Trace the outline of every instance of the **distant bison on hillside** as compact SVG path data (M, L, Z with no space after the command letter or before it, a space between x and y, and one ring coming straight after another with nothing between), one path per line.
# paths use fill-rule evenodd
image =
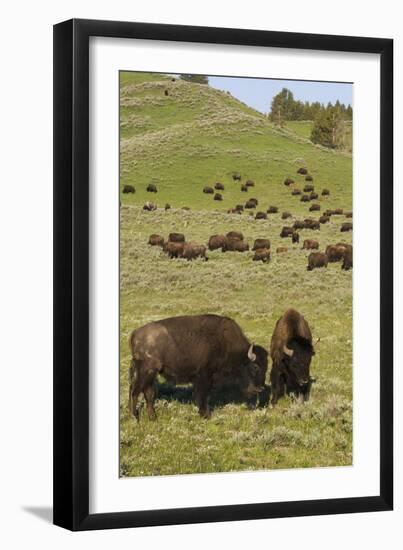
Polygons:
M166 203L164 208L165 208L166 211L170 209L171 209L171 205L168 203Z
M255 253L252 259L254 261L263 261L261 262L266 263L271 260L270 259L270 249L268 248L259 248L255 250Z
M153 234L151 235L150 235L148 243L149 244L152 246L161 246L161 248L164 244L164 237L161 236L157 234Z
M350 222L344 222L346 223L342 223L340 231L342 232L346 232L354 230L353 229L353 224Z
M256 202L252 200L248 200L245 204L245 208L248 209L253 209L257 207Z
M180 242L184 243L185 241L185 235L181 233L173 232L169 234L168 238L168 242Z
M260 211L258 211L255 216L255 219L259 220L260 219L267 219L267 213Z
M205 186L203 189L203 193L208 194L214 194L214 190L213 188L209 186Z
M322 215L321 217L320 215L319 222L322 224L328 223L330 221L330 217L325 215Z
M249 179L250 180L247 180L245 184L247 188L248 187L253 187L255 186L255 182L254 181Z
M321 194L323 195L321 196L326 196L330 195L330 191L329 190L325 188L326 189L323 189Z
M255 239L252 250L254 251L258 249L265 248L270 249L271 244L269 239L262 238L259 238Z
M342 260L344 257L345 248L344 246L332 245L328 245L326 248L326 254L330 263L333 263Z
M148 211L155 211L157 209L157 205L155 203L151 202L146 202L143 206L143 210Z
M226 241L222 247L222 251L225 252L230 251L245 252L249 250L249 245L245 242L241 240L231 239L226 238Z
M214 198L215 201L222 201L223 199L222 194L218 193L215 193Z
M273 214L278 213L278 207L276 206L269 206L268 210L267 211L268 214Z
M307 271L311 271L316 268L327 267L328 263L328 258L326 254L319 252L313 252L309 254L308 258L308 262Z
M320 205L315 203L310 206L309 211L320 211Z
M236 172L237 173L233 173L232 177L234 181L241 181L242 178L240 173Z
M302 193L300 189L296 188L294 188L291 193L292 197L293 196L301 195Z
M216 184L215 182L214 188L217 190L224 190L224 185L222 183L218 182Z
M174 258L181 258L183 253L185 243L183 242L168 242L164 244L163 249L171 259Z
M289 218L293 216L292 215L290 212L286 211L284 211L281 216L281 219L284 220Z
M215 234L217 235L212 235L209 239L208 243L208 247L210 251L216 250L222 248L225 243L227 239L225 235Z
M300 236L298 232L294 232L291 237L292 241L293 244L298 243L299 243L300 237Z
M297 171L298 174L303 175L307 175L308 171L306 168L302 167L300 167Z
M124 194L135 193L135 187L131 185L127 184L125 184L122 191Z
M231 231L226 234L227 239L238 240L244 241L244 237L242 233L237 231Z
M309 196L309 199L312 200L317 200L318 198L318 194L314 192L311 192Z
M244 183L241 187L241 191L243 192L247 192L248 190L248 188Z
M309 202L309 200L310 200L308 195L304 194L303 196L302 194L300 201L303 202Z
M155 184L149 184L146 189L147 192L157 193L157 188Z
M342 267L343 270L348 270L352 268L353 266L353 253L352 246L348 246L345 251L344 256Z
M305 180L308 181L313 181L313 179L312 175L308 175L310 174L306 175Z
M284 181L284 185L288 186L293 184L295 183L293 179L289 178L286 178Z
M188 243L185 243L183 248L182 257L189 261L200 257L206 261L208 260L206 253L206 246L202 245L192 242Z
M305 239L303 243L302 249L310 249L317 250L319 249L319 245L318 241L311 239Z
M281 229L280 237L285 238L289 237L290 236L294 233L294 228L292 227L287 226L283 226L282 231Z
M309 184L310 185L305 185L303 189L304 193L306 193L313 192L314 190L314 186Z

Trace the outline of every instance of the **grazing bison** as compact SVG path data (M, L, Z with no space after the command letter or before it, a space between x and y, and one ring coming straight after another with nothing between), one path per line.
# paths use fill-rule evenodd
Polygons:
M334 210L334 215L343 215L343 209L339 208Z
M184 243L185 242L185 238L184 234L175 232L173 232L169 234L168 238L168 242L180 242Z
M255 253L253 257L253 261L263 261L261 262L266 263L271 260L270 259L270 249L268 248L259 248L255 250Z
M295 231L293 227L285 226L283 226L282 231L281 229L280 237L285 238L291 236L294 232Z
M168 203L166 203L164 208L166 209L164 210L167 210L171 209L171 205Z
M248 191L248 187L247 186L243 184L242 186L241 184L241 190L242 192L246 192Z
M343 223L342 223L340 231L342 232L346 232L354 230L353 229L353 224L350 222L345 222Z
M328 258L326 254L319 252L313 252L309 254L308 259L308 263L307 270L310 271L314 269L315 268L327 267L328 263Z
M256 213L255 218L256 219L267 219L267 213L260 211Z
M155 184L149 184L146 189L147 192L157 193L157 188Z
M300 201L303 202L309 202L310 199L308 195L304 194L303 196L302 194Z
M163 249L171 259L174 258L181 258L183 253L185 243L183 242L172 242L168 241L168 242L164 244Z
M335 214L335 210L329 209L328 209L323 213L327 216L330 217Z
M333 263L341 260L344 258L345 246L343 245L328 245L325 252L328 257L328 262Z
M268 214L273 214L278 213L278 207L276 206L269 206L268 210L267 211Z
M316 203L310 206L309 211L320 211L320 205Z
M319 219L319 223L324 224L329 222L330 221L330 217L326 215L321 215Z
M242 177L241 179L241 174L239 173L234 173L232 176L233 180L236 181L241 181Z
M277 254L282 253L286 253L288 250L288 248L283 246L279 246L281 247L277 247L276 252Z
M255 182L254 181L249 179L249 181L248 179L245 183L246 187L253 187L255 186Z
M292 216L290 212L285 211L285 212L282 213L281 218L283 220L290 218Z
M123 187L123 191L122 192L126 194L133 193L135 193L135 189L134 186L127 184L126 183Z
M301 220L296 220L293 225L293 227L295 230L300 229L305 229L305 222Z
M165 89L164 92L165 96L168 96L169 94L169 93L168 89Z
M244 211L244 206L240 204L237 204L235 208L236 210L240 212Z
M227 239L226 236L217 234L210 237L208 243L208 247L210 251L215 250L222 248L224 244L225 244Z
M294 232L292 235L292 242L293 244L298 243L299 243L300 239L300 236L298 232Z
M351 218L353 217L353 213L350 211L348 212L346 212L345 215L346 218Z
M152 246L161 246L161 248L164 244L164 238L161 236L157 234L151 234L149 238L148 244Z
M236 214L241 215L241 211L235 208L231 208L227 210L227 213L230 214Z
M216 184L215 182L214 188L217 190L224 190L224 185L222 183L218 182Z
M303 243L302 249L314 249L318 250L319 249L319 245L318 241L311 239L305 239Z
M300 189L296 188L294 188L291 193L292 197L293 196L301 195L302 193Z
M157 205L155 203L151 202L146 202L143 206L143 210L148 211L155 211L157 209Z
M208 194L214 194L214 190L213 188L209 186L205 186L203 189L203 193Z
M149 419L155 419L154 401L156 379L159 374L172 384L185 384L192 383L194 388L194 397L201 417L210 418L208 401L211 390L227 381L236 383L247 398L255 396L263 390L268 363L268 355L265 349L248 341L238 324L230 318L214 315L196 315L175 317L149 323L133 331L130 336L131 364L129 372L130 383L129 400L129 408L132 415L139 421L138 399L140 394L144 394Z
M206 255L206 248L204 245L198 244L194 242L186 243L185 242L183 250L182 257L188 260L192 260L200 257L207 261L208 259Z
M328 196L330 195L330 191L329 190L325 188L326 189L323 189L321 194L323 195L321 196Z
M309 400L311 387L315 379L310 376L310 368L312 357L315 353L312 344L312 335L309 325L302 315L293 309L288 309L276 323L271 340L270 353L272 360L272 367L270 375L271 391L271 405L274 406L285 393L294 394L297 398L301 398L305 401Z
M248 200L245 204L245 209L252 209L256 208L256 204L255 201L251 200Z
M241 252L245 252L249 250L249 245L245 242L241 240L233 239L228 239L227 237L226 241L222 247L222 252L233 251Z
M215 193L214 198L215 201L222 201L223 199L222 194L218 193Z
M312 185L305 185L303 189L304 193L306 193L313 192L314 190L314 186Z
M293 179L289 178L286 178L284 181L284 185L289 186L295 183Z
M310 174L306 175L305 180L308 181L313 181L313 179L312 175L308 175Z
M309 199L312 200L317 200L318 198L318 194L314 192L311 192L309 196Z
M302 167L300 167L297 171L298 174L303 175L307 175L308 171L306 168Z
M243 233L235 231L231 231L226 234L226 236L227 238L233 240L238 240L243 241L244 239Z
M342 267L343 270L350 270L353 266L353 253L352 246L349 246L349 247L345 249L344 257Z
M308 218L304 220L305 225L305 229L318 230L320 230L320 225L319 221Z
M256 239L255 239L252 250L254 251L260 249L265 248L270 249L271 245L270 240L268 239L262 238L258 238Z

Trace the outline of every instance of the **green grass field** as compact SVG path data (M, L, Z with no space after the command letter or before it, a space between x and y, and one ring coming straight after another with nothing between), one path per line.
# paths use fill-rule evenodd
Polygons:
M295 173L299 166L306 165L313 177L316 191L326 187L332 192L328 199L319 201L321 208L352 208L352 160L350 156L316 147L291 130L279 131L265 117L225 93L200 85L170 79L161 75L121 73L121 189L126 182L136 187L136 194L121 194L121 258L120 367L121 476L136 476L322 466L349 465L352 460L352 273L342 271L340 263L330 264L328 269L306 271L308 252L300 249L304 238L317 238L323 251L327 244L342 241L351 242L352 234L339 232L345 216L335 216L318 231L302 230L299 246L279 237L281 227L309 214L309 204L301 203L283 183L284 177L293 177L297 185L303 187L305 179ZM310 370L317 379L308 406L283 399L273 411L265 407L251 410L236 397L221 392L213 396L213 417L208 421L200 418L191 399L191 388L184 387L173 390L161 381L156 404L157 422L149 421L144 409L138 424L128 415L128 370L130 359L128 337L132 330L150 321L181 314L214 313L230 316L237 321L252 342L268 347L275 322L289 306L299 310L309 322L315 338L322 338ZM206 243L210 235L241 229L250 245L257 236L271 238L272 259L267 265L251 261L253 253L208 252L209 261L170 260L160 249L146 244L151 233L167 236L170 231L184 232L186 239ZM227 210L253 196L259 199L258 210L266 210L270 204L292 213L292 220L282 221L279 214L269 215L269 220L256 220L245 212L241 216L227 214ZM202 193L203 185L213 185L217 180L225 184L224 199L221 203ZM244 179L252 178L256 185L246 193L240 192L240 184L232 181L233 171L239 171ZM155 212L142 211L142 206L146 200L155 201L159 207ZM145 189L151 181L158 186L158 194L147 193ZM289 246L288 253L275 254L279 245ZM165 202L171 203L172 209L164 212Z

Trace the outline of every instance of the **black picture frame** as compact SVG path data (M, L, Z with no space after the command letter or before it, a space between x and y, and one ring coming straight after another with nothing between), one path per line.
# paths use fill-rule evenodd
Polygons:
M73 19L54 26L54 524L72 530L84 530L241 520L391 510L393 506L393 39L321 35L265 31ZM379 494L363 497L319 500L248 504L94 514L89 513L89 225L89 40L92 36L221 44L367 53L380 54L381 63L380 182L381 243L380 256L380 478Z

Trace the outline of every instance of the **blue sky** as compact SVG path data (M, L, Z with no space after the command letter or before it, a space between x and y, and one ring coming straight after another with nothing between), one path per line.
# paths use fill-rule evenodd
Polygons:
M243 78L231 77L209 77L209 83L212 87L231 92L233 96L259 111L266 113L270 110L271 99L285 87L292 91L296 100L307 101L311 102L316 101L326 104L329 102L334 103L338 100L343 103L352 105L352 98L353 88L352 84L306 81Z

